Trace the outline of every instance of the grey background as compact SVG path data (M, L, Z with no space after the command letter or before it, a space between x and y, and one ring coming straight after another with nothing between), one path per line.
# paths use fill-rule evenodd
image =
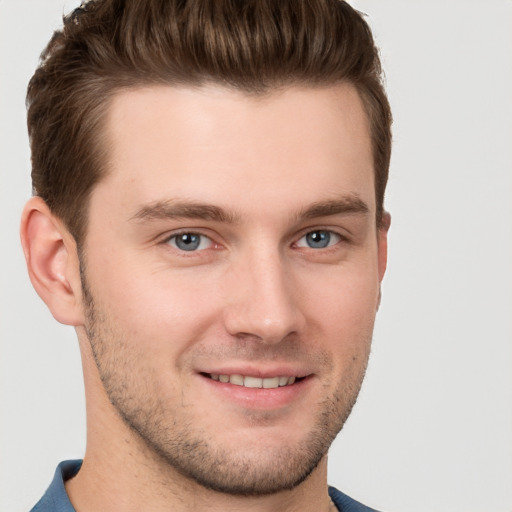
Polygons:
M395 121L395 141L387 205L393 216L389 260L367 381L353 414L330 454L330 482L370 505L389 512L512 512L512 17L511 0L429 0L354 0L352 5L367 13L381 48ZM18 240L19 215L30 193L30 169L24 105L25 86L53 29L59 26L61 15L77 3L61 0L3 0L0 4L0 494L0 511L27 511L47 488L59 460L83 456L85 441L84 399L78 348L73 329L57 324L30 286Z

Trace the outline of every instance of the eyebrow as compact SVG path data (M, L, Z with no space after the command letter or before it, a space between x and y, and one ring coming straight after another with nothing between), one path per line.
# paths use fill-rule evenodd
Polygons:
M240 216L234 212L228 211L220 207L210 204L197 203L192 201L163 200L144 205L129 219L133 221L145 221L175 219L195 219L234 224L240 221ZM312 219L326 216L360 214L366 215L370 212L367 204L354 194L337 199L329 200L314 203L306 208L299 211L296 217L300 219Z
M214 205L186 201L168 200L157 201L141 207L130 219L136 221L144 221L174 219L197 219L210 221L214 221L232 224L238 222L238 216L219 207Z
M369 212L369 208L367 204L356 195L350 195L338 199L328 200L315 203L300 212L298 216L299 218L312 219L320 217L337 215L342 214L346 215L357 214L367 215Z

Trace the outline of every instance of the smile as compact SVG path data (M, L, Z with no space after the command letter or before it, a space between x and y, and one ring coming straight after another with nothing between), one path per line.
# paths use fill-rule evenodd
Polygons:
M240 375L241 374L226 375L209 373L204 375L216 381L223 383L227 383L248 388L258 388L271 389L281 387L289 386L295 383L297 379L295 376L287 377L289 376L278 376L266 378L261 378L257 377Z

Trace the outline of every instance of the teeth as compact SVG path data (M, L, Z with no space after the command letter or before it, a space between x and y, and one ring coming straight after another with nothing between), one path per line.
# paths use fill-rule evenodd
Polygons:
M279 386L286 386L288 384L288 380L289 378L285 376L281 377L279 377Z
M296 380L295 376L290 377L284 376L279 376L267 378L261 378L249 376L245 376L238 374L228 375L210 374L210 377L214 380L224 383L230 383L234 385L242 386L250 388L259 388L272 389L294 384Z
M269 378L263 379L262 383L262 387L265 388L275 388L279 387L279 377L275 377L273 378Z
M243 386L244 384L244 378L242 375L234 374L236 375L231 375L229 378L229 382L236 385Z

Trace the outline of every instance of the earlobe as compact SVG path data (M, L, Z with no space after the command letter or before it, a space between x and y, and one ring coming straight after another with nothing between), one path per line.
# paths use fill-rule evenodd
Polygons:
M30 279L37 293L47 305L55 319L64 324L77 326L82 324L81 297L81 287L78 258L75 241L62 222L53 215L44 201L39 197L33 197L27 203L23 212L20 233Z

